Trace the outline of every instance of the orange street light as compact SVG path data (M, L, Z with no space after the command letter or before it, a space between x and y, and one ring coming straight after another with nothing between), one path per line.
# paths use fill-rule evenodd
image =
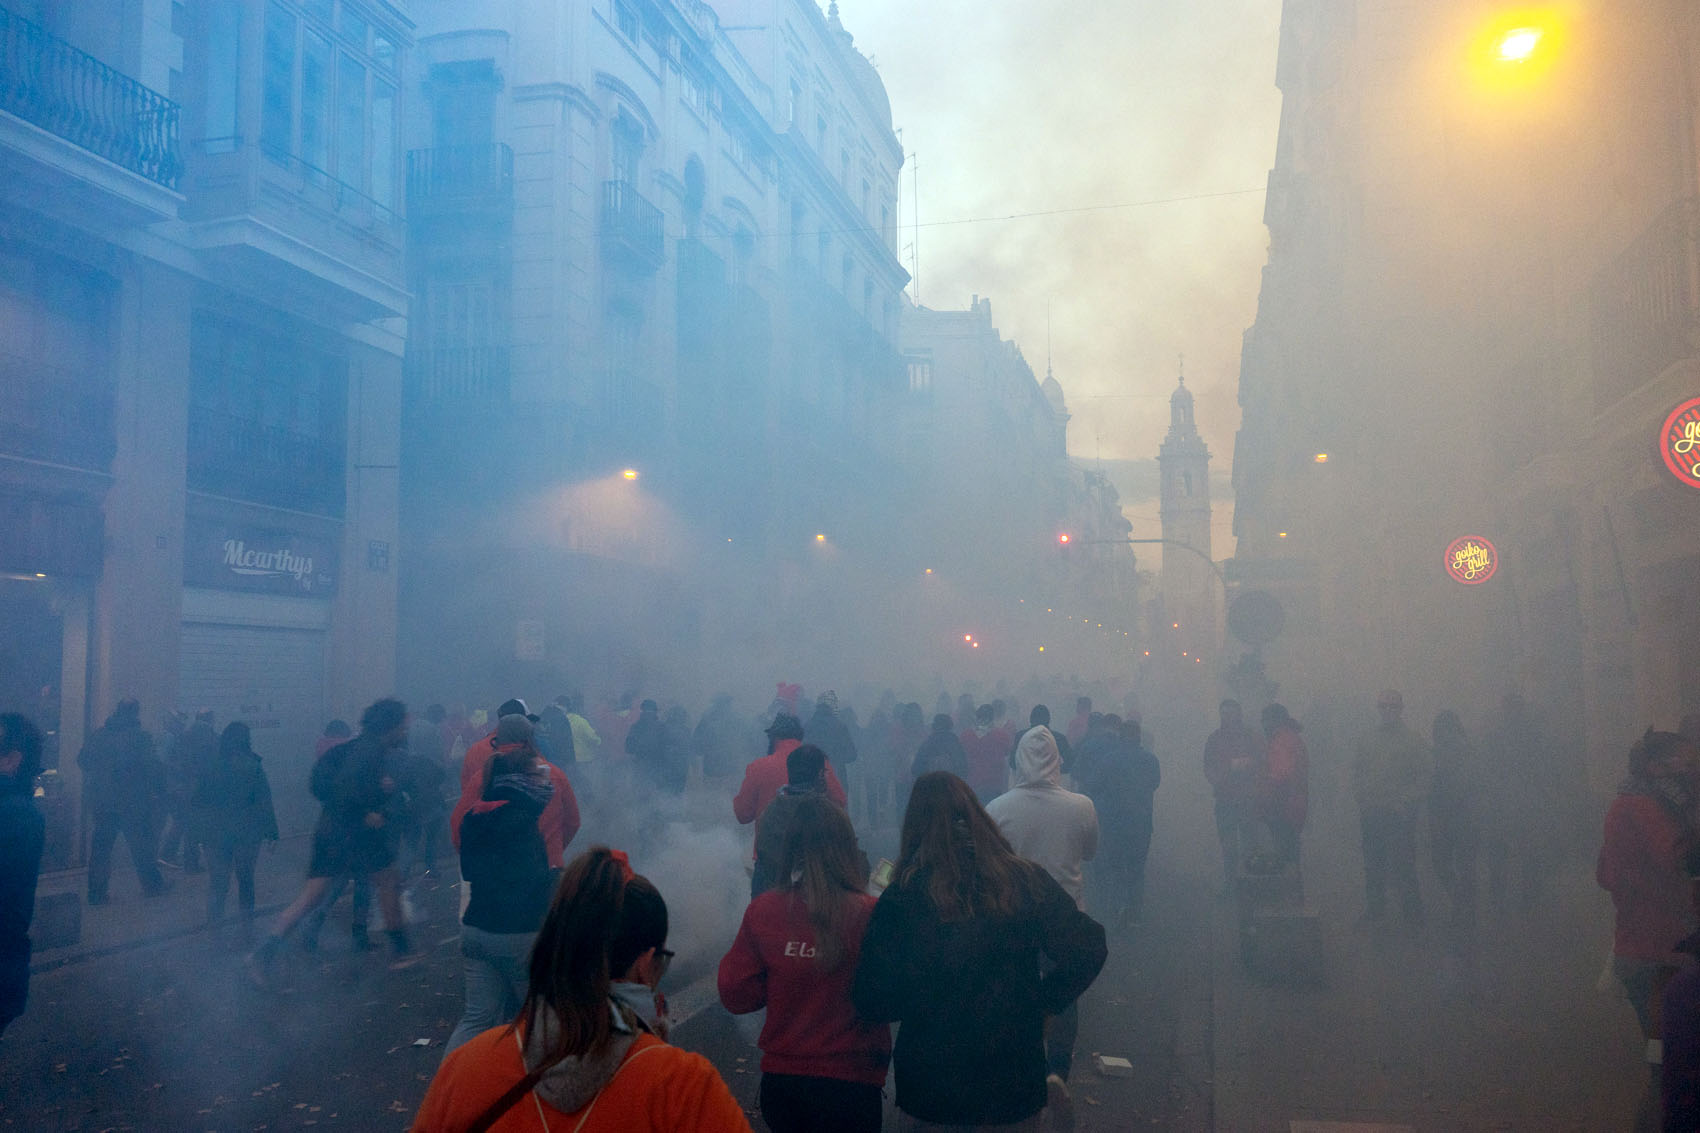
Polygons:
M1520 64L1528 62L1538 51L1546 34L1542 27L1526 26L1510 29L1501 35L1496 46L1495 55L1499 62L1509 64Z
M624 480L630 481L634 481L639 478L639 474L637 470L632 468L625 468L621 474Z

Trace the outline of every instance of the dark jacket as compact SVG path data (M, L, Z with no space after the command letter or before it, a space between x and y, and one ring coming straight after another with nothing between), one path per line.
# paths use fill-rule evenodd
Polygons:
M492 787L464 818L461 825L460 857L462 877L470 884L470 898L462 923L494 934L536 933L547 913L555 883L555 874L549 865L545 843L537 824L545 804L521 791Z
M257 845L264 840L277 840L279 836L271 790L260 757L251 750L219 758L203 777L193 800L195 807L203 814L204 835L209 844L215 845L228 840L233 843Z
M848 726L838 712L824 705L819 705L803 729L808 742L820 747L835 766L844 768L858 759L857 746Z
M148 809L165 790L164 768L155 755L152 737L135 721L115 716L89 736L78 756L78 764L84 774L84 791L89 809L94 813L126 813Z
M345 840L364 861L386 863L394 854L401 823L407 818L407 798L402 790L385 791L382 780L389 778L399 787L400 752L385 750L379 737L363 732L340 746L329 750L322 759L334 760L334 771L319 823L320 834ZM365 824L366 815L374 813L384 816L386 824L375 830Z
M45 824L28 791L34 784L20 784L12 777L0 777L0 1027L23 1012L27 998L31 952L28 930L32 919L44 842Z
M934 731L929 733L916 752L911 767L911 777L917 779L931 771L947 771L966 780L968 772L967 757L958 737L951 731Z
M897 1104L904 1112L925 1121L956 1125L996 1125L1025 1120L1047 1105L1044 1016L1061 1012L1091 985L1106 959L1105 933L1046 872L1029 863L1028 893L1018 914L1008 918L981 917L950 923L940 921L926 892L926 876L887 889L878 901L863 942L853 995L858 1014L870 1022L901 1022L895 1053ZM1041 956L1055 965L1041 977Z
M565 771L571 770L576 762L576 746L568 714L560 705L551 704L542 712L537 730L544 739L548 749L546 757L549 761Z
M1144 858L1153 831L1154 795L1161 782L1160 766L1156 757L1142 747L1134 747L1118 737L1113 746L1107 744L1094 753L1090 762L1085 759L1087 743L1081 745L1082 756L1076 772L1076 784L1093 802L1099 814L1100 830L1097 861L1111 866L1132 867Z
M631 725L624 742L624 750L631 756L643 782L655 789L667 786L668 742L665 727L657 714L644 711Z

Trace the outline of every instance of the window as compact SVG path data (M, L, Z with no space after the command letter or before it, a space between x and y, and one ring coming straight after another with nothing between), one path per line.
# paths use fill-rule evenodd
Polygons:
M616 0L614 7L616 25L623 36L635 43L639 37L639 18L636 10L628 4Z
M395 43L354 11L344 7L338 21L336 0L268 0L264 31L261 147L284 166L302 165L307 179L325 185L332 177L390 207L395 190L397 88L392 80L367 81L373 63L393 72L396 64ZM240 4L209 4L215 34L221 20L235 20Z
M831 247L830 234L823 230L818 235L818 262L821 278L827 278L828 265L830 261Z
M795 126L798 122L802 92L800 84L792 79L789 83L786 110L786 121L789 126Z
M862 306L863 317L872 321L874 310L873 298L874 294L874 284L871 278L864 280Z
M708 100L705 86L689 68L681 70L681 97L686 103L700 114L707 113Z
M850 157L848 149L841 149L840 159L841 175L841 183L848 192L850 182Z
M264 20L263 73L263 99L261 133L261 143L264 148L277 153L288 153L292 149L294 117L294 68L296 52L296 20L275 2L268 6Z
M790 255L793 260L801 260L802 252L801 236L805 221L805 212L801 203L794 201L791 206L790 243Z
M864 219L871 219L871 186L867 180L863 179L861 183L861 211Z
M345 183L359 189L364 189L366 162L366 131L367 125L365 67L347 54L341 54L338 61L337 94L337 177Z
M913 356L908 361L909 391L913 394L930 394L932 377L932 361L930 357Z
M846 255L843 259L841 273L841 291L848 300L851 293L851 284L854 268L852 256Z
M643 146L643 128L629 113L622 109L618 114L612 126L611 173L614 180L636 185L639 175L639 163Z
M386 208L394 208L396 154L395 149L395 112L396 87L386 81L375 79L373 83L371 109L371 139L372 155L370 196Z
M816 129L817 139L817 147L824 156L827 142L827 124L824 116L817 115Z
M329 170L329 138L332 91L330 48L328 39L314 31L307 31L304 36L301 71L301 101L299 155L303 161L319 170Z
M207 9L206 72L203 144L208 152L230 152L235 148L238 126L239 61L241 38L241 6L236 4L214 4Z
M880 231L882 239L888 243L890 240L890 210L888 206L882 205L880 211Z

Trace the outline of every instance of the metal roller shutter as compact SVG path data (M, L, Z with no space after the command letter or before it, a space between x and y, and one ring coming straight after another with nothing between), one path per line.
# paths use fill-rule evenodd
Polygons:
M281 832L286 835L310 830L318 810L307 789L315 742L323 727L326 634L321 631L191 622L183 625L179 698L186 709L212 708L218 728L239 719L252 728L254 750L263 757L274 798Z

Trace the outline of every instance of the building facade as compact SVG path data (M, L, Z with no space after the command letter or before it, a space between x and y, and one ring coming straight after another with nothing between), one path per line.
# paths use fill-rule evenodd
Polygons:
M790 660L783 623L837 593L820 544L840 552L839 569L879 544L896 491L888 417L905 375L896 347L899 293L908 279L895 258L897 173L902 160L883 86L838 19L809 0L593 0L499 7L462 0L414 4L418 27L407 132L414 318L409 354L404 456L408 552L402 660L407 686L438 696L464 695L469 671L493 686L531 681L688 687L699 656L736 637L738 650L775 667Z
M1266 215L1271 243L1256 323L1246 335L1240 393L1244 414L1235 457L1237 553L1230 581L1280 596L1287 613L1284 637L1269 650L1271 674L1307 696L1369 698L1376 683L1404 684L1408 702L1485 714L1504 692L1517 691L1541 706L1555 732L1585 750L1592 788L1609 791L1629 745L1649 723L1668 728L1699 707L1700 497L1661 455L1666 418L1700 390L1696 327L1694 16L1685 6L1646 2L1549 12L1528 59L1504 55L1493 9L1462 2L1430 5L1289 3L1284 12L1278 80L1285 102ZM1493 545L1496 574L1470 577L1443 556L1462 537Z
M328 716L350 714L393 687L398 414L407 307L402 253L399 75L412 30L404 11L380 0L148 0L128 4L9 0L0 9L0 148L6 156L0 210L0 369L0 609L8 630L0 655L0 702L38 717L55 732L58 767L76 798L75 751L120 698L137 697L150 728L170 708L212 708L220 722L245 719L271 768L285 825L303 829L311 743Z
M903 301L901 343L908 374L908 390L897 417L911 528L910 576L921 583L914 621L933 620L932 636L946 648L942 671L1055 674L1126 666L1139 637L1137 564L1116 490L1103 475L1073 465L1066 452L1068 412L1062 386L1049 370L1041 383L1015 343L1001 338L988 300L975 295L968 310L937 310ZM984 639L982 653L963 653L962 626Z

